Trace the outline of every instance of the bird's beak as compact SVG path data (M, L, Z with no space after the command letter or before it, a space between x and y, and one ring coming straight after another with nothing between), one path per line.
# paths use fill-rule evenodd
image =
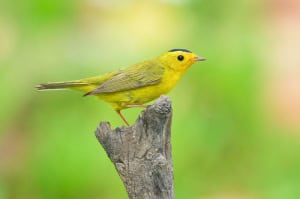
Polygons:
M193 59L196 61L205 61L207 59L202 57L197 56Z

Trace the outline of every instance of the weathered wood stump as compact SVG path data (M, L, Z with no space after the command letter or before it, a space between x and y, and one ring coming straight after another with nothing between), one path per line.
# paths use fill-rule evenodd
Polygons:
M142 112L134 125L127 127L117 127L116 129L112 130L108 122L101 122L96 131L95 134L98 140L105 150L108 156L115 166L115 167L125 186L130 199L174 199L173 172L173 167L171 149L171 127L172 111L171 102L169 98L165 96L161 96L155 103Z

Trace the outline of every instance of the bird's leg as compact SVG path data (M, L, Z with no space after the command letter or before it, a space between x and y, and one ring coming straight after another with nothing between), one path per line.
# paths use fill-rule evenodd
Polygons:
M150 105L138 104L127 104L122 106L125 108L132 108L137 107L146 108ZM129 124L123 115L122 115L120 110L116 110L117 113L126 124L128 127L129 125Z
M125 108L129 108L138 107L142 108L146 108L150 105L138 104L128 104L124 105Z
M128 126L130 126L126 119L125 118L121 113L120 110L116 110L117 113L126 124Z

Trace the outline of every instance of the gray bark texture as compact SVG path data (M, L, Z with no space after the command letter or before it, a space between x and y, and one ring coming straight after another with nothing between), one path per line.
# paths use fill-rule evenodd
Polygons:
M113 163L126 188L128 195L130 199L174 199L173 172L173 165L171 151L171 127L172 111L171 102L169 98L165 96L161 96L156 102L141 113L135 124L128 127L117 127L116 129L112 130L108 122L101 122L96 131L95 134L98 140L105 150L108 156Z

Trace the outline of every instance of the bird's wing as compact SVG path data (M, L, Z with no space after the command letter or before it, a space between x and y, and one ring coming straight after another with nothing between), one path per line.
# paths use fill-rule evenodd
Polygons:
M117 92L134 89L147 86L156 84L160 82L163 76L164 72L164 67L158 63L154 61L147 61L140 63L127 68L121 69L113 76L107 80L102 83L99 87L94 90L84 95L91 95L103 93L108 93Z

